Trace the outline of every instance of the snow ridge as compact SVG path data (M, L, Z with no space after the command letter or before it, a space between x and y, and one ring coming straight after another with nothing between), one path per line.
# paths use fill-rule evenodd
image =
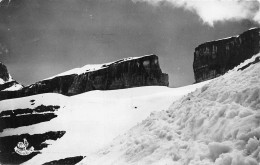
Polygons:
M14 85L10 87L3 90L1 91L14 91L22 89L24 87L20 84L14 84Z
M13 83L15 84L1 91L13 91L18 90L23 88L24 87L20 84L16 83ZM0 85L4 85L3 84L15 81L9 73L9 79L6 81L4 81L1 77L0 80Z
M206 43L214 42L217 41L226 40L234 38L238 38L241 34L240 35L236 35L228 37L222 38L215 40L213 40L205 42ZM258 27L253 27L249 29L246 31L251 31L252 30L260 28ZM242 34L243 34L243 33L242 32Z
M1 78L0 79L0 85L1 85L8 82L13 81L13 80L10 74L9 75L9 79L6 81Z
M10 129L4 129L3 133L0 136L1 137L26 134L34 135L35 134L43 134L52 131L67 131L62 138L56 141L48 141L49 146L38 155L27 161L23 164L43 164L51 161L68 158L69 157L75 157L80 155L87 156L108 144L117 136L124 133L132 127L146 118L152 111L160 111L168 108L175 99L178 99L182 96L195 90L209 82L204 82L180 88L171 88L163 86L149 86L107 91L92 91L73 96L70 97L55 93L48 93L13 99L11 99L0 101L0 112L8 110L17 111L21 111L21 109L34 109L42 105L47 106L59 106L60 110L53 112L58 116L51 121Z
M148 56L152 56L152 54L150 55L146 55L138 57L133 57L123 58L123 59L112 62L100 64L89 64L79 68L75 68L65 72L59 74L45 79L44 80L52 79L56 77L69 75L74 74L75 74L79 75L84 73L91 72L102 69L110 67L109 66L109 65L117 63L117 64L123 62L132 60L142 58Z
M204 86L174 102L168 110L153 113L147 118L123 135L118 137L108 146L104 148L97 153L90 156L83 160L82 164L87 164L96 165L101 164L105 165L116 164L124 165L129 164L135 165L140 164L144 165L163 164L186 165L258 165L260 161L260 126L259 122L260 116L260 63L251 65L243 70L237 70L253 61L255 58L260 56L260 53L251 58L224 75L213 80Z

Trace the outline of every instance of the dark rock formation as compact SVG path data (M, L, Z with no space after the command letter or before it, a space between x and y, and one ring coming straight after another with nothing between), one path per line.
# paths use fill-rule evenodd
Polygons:
M17 82L14 80L13 80L8 71L6 66L2 63L0 61L0 91L4 90L10 87L18 85L22 87L22 85L21 85Z
M132 87L147 86L157 85L164 86L169 86L168 75L162 72L159 65L158 57L155 55L150 55L142 57L124 60L120 60L109 64L104 64L101 69L95 70L96 71L85 72L79 75L78 74L74 74L59 76L50 79L44 80L23 88L23 89L16 91L4 91L0 92L0 100L6 99L26 96L44 93L58 93L63 94L69 96L74 95L93 90L107 90L128 88Z
M84 156L78 156L74 157L69 157L64 159L56 160L42 164L45 165L74 165L78 163L84 158L86 157Z
M10 77L10 75L9 74L6 66L0 62L0 79L2 79L4 81L8 81Z
M238 69L239 70L243 70L247 68L252 65L260 62L260 58L258 55L258 58L257 56L253 62L250 62L244 66Z
M3 83L5 84L0 84L0 91L5 90L8 88L10 88L10 87L18 85L22 87L22 85L20 85L17 81L13 80L11 81Z
M61 107L57 106L53 106L49 105L50 106L41 105L33 109L25 108L27 109L25 109L5 110L0 113L0 134L4 129L9 128L17 128L19 127L31 125L49 121L58 116L53 112L56 111Z
M200 82L217 77L224 74L224 73L238 65L245 60L250 58L255 54L259 53L260 49L260 28L254 28L245 32L238 36L228 38L215 41L207 42L198 46L195 50L194 57L194 61L193 66L195 78L196 83Z
M41 154L41 150L48 147L49 144L45 141L51 140L55 141L60 138L67 132L63 131L49 131L51 132L47 132L40 134L24 134L8 136L0 137L0 146L1 150L0 155L0 164L10 165L14 165L21 164L31 159L38 154ZM23 139L27 139L29 143L29 145L34 147L35 152L32 153L28 155L21 155L17 154L14 150L14 147L17 146L17 143L23 141Z

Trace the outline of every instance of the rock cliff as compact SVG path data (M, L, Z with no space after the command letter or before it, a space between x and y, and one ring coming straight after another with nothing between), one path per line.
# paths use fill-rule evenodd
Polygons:
M4 91L0 92L0 98L1 100L38 94L43 93L58 93L69 96L74 95L93 90L107 90L128 88L132 87L147 86L157 85L162 86L169 86L168 75L162 72L159 65L158 57L155 55L148 55L136 58L130 58L124 59L114 62L101 65L98 65L98 67L86 70L86 67L80 68L75 69L44 80L43 80L17 91Z
M240 64L240 63L256 54L260 51L260 28L252 28L245 32L240 35L236 36L209 42L204 43L195 48L193 66L195 79L196 83L200 82L217 77L224 74L229 70Z
M9 73L8 72L7 68L4 64L0 62L0 84L4 84L2 83L9 81L10 77Z
M8 71L6 66L2 63L0 61L0 91L4 91L13 90L21 89L23 86L19 84L19 83L12 79L12 78Z

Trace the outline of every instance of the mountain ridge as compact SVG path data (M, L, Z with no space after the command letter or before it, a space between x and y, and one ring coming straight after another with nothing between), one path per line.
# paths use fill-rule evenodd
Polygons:
M7 91L18 90L22 88L23 88L23 86L13 79L9 72L8 71L7 67L2 63L0 61L0 91Z
M114 62L97 65L89 70L86 70L86 66L81 68L76 68L49 78L42 80L16 91L0 91L0 100L28 96L43 93L58 93L69 96L74 95L93 90L106 90L121 89L133 87L158 85L161 86L169 86L168 75L162 72L160 67L159 62L158 56L153 54L139 57L134 57L122 59Z

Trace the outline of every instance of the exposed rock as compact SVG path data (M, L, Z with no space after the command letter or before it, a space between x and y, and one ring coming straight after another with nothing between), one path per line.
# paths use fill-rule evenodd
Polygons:
M81 161L85 156L78 156L74 157L69 157L64 159L56 160L42 164L45 165L74 165Z
M0 146L1 150L0 155L0 164L13 164L11 165L17 164L21 164L31 159L38 154L40 154L42 150L43 149L48 147L48 145L52 145L45 142L50 141L50 140L55 141L60 138L67 132L65 131L49 131L51 132L47 132L39 134L23 134L0 137ZM14 153L14 148L17 144L19 142L24 140L22 139L27 139L29 143L29 145L34 147L35 151L29 155L23 156L25 155L20 155L15 152Z
M253 28L245 32L240 35L228 38L215 41L207 42L198 46L195 50L194 55L194 61L193 66L195 78L196 83L200 82L217 77L224 74L224 73L238 65L245 60L250 58L255 54L259 53L260 49L260 28Z
M23 86L18 83L17 81L13 80L8 71L6 66L2 63L0 61L0 91L7 90L5 91L10 90L14 90L21 89Z
M8 72L7 68L4 64L0 62L0 84L4 84L2 83L9 81L10 77L9 73Z
M128 88L132 87L147 86L157 85L162 86L169 86L168 75L162 72L159 65L158 57L155 55L148 55L137 58L130 58L124 59L114 62L102 65L96 70L86 71L80 74L71 72L67 75L68 74L61 74L58 76L43 80L17 91L4 91L0 92L0 100L6 99L26 96L38 94L43 93L58 93L70 96L93 90L107 90Z
M49 105L50 106L41 105L32 109L27 108L25 109L5 110L0 113L0 134L4 129L9 128L17 128L19 127L31 125L49 121L58 116L53 112L56 111L61 107L57 106L53 106Z
M252 65L260 62L260 57L256 57L254 61L249 63L246 65L238 69L239 70L243 70L247 68Z

